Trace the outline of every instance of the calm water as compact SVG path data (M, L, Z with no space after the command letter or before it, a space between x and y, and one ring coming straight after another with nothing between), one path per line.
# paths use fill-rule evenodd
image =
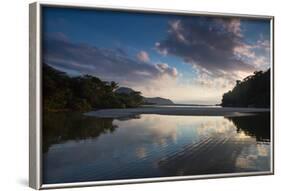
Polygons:
M248 116L228 118L222 117L192 116L141 115L137 118L120 120L88 117L78 113L44 113L43 164L44 172L43 183L62 183L82 181L92 181L155 177L220 173L270 171L270 125L269 114L263 114Z

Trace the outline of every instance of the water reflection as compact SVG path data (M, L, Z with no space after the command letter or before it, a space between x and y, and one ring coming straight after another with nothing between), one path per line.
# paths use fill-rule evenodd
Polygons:
M80 114L66 113L55 113L44 116L44 157L43 164L44 172L43 183L55 183L122 179L188 175L261 171L270 171L270 125L269 114L235 117L184 116L142 115L137 118L118 120L87 117Z
M247 135L255 137L257 140L258 141L266 141L266 142L270 141L270 133L269 129L270 125L270 113L265 113L258 115L253 115L241 117L230 117L226 118L228 119L234 123L237 128L237 131L240 132L240 131L245 133Z
M47 152L50 146L54 144L63 143L70 140L77 140L75 141L84 140L90 138L94 138L98 136L103 133L112 133L118 126L112 124L113 120L111 119L95 118L87 117L79 113L67 112L55 113L51 113L45 112L43 119L43 152Z
M269 115L263 114L258 116L256 115L236 117L230 117L225 120L220 117L206 117L200 120L200 124L197 128L197 135L201 137L192 144L186 144L183 149L176 152L171 155L164 158L158 163L160 167L167 176L180 175L209 174L218 173L241 172L264 171L269 170L269 156L270 148L268 143L264 143L269 141Z

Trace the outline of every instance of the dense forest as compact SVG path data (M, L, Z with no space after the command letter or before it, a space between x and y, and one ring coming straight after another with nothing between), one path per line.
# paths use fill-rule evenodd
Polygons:
M222 101L221 105L225 107L270 107L270 71L268 68L268 70L264 72L262 71L258 71L254 72L254 74L247 77L241 81L237 81L235 87L231 90L223 95Z
M124 108L137 107L143 103L143 98L140 92L134 91L128 94L116 93L115 91L118 87L117 83L112 81L110 82L103 81L96 77L90 75L86 75L74 77L70 77L65 73L55 69L47 64L43 64L43 106L44 110L49 111L77 110L82 111L86 111L97 108Z

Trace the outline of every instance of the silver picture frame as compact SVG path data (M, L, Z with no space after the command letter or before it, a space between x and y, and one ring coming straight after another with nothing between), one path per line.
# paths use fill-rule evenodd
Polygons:
M35 2L29 5L29 187L36 189L46 189L57 188L76 187L123 184L140 183L167 181L189 180L198 179L223 178L230 177L255 176L258 175L274 175L274 16L238 14L228 13L203 12L179 10L153 9L144 8L101 6L66 3ZM270 46L271 50L270 54L271 60L271 114L270 118L271 124L271 130L270 134L271 140L271 164L270 171L260 172L231 173L221 174L185 176L158 178L150 178L136 179L120 180L100 181L72 183L47 184L43 184L42 179L42 100L42 76L41 72L42 62L41 64L42 54L41 48L42 34L41 28L42 26L42 7L52 7L73 8L99 10L112 10L124 12L155 13L178 15L214 16L221 17L234 17L256 19L266 19L270 20L271 26L271 37Z

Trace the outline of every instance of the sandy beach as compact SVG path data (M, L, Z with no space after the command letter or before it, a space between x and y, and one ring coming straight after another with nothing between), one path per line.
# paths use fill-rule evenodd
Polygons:
M250 115L254 113L264 112L268 112L271 110L268 108L246 108L218 107L201 107L203 108L197 107L150 107L152 108L146 107L143 107L139 108L117 109L104 109L88 112L84 114L88 116L89 116L105 118L122 118L133 117L142 114L149 114L172 115L177 115L198 116L235 116Z

